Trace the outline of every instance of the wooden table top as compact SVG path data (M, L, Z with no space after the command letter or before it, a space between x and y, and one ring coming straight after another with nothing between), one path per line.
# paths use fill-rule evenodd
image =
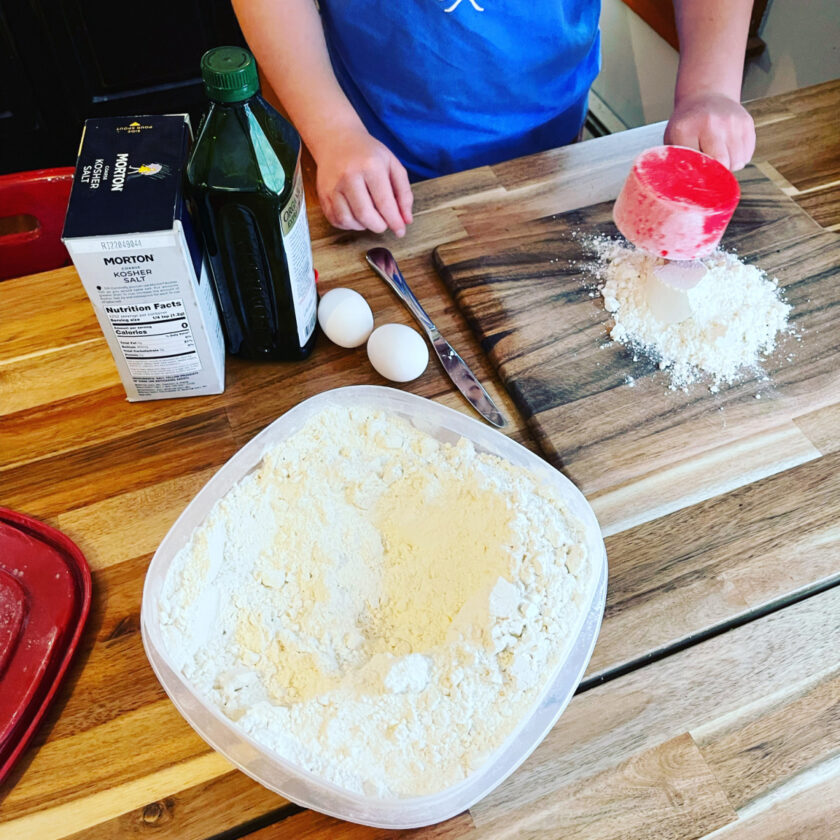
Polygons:
M749 440L634 479L594 500L606 537L611 572L603 630L579 692L546 740L514 775L468 812L437 826L398 834L420 838L722 838L734 840L830 839L840 817L840 445L840 405L830 405ZM226 393L211 397L129 404L77 273L69 268L0 283L0 503L44 520L71 536L87 556L94 576L93 606L79 652L50 712L11 778L0 789L0 838L208 838L370 840L396 834L344 823L300 808L259 786L210 749L182 719L161 688L144 656L139 623L142 583L150 557L179 512L214 471L259 430L303 398L343 384L383 384L360 350L342 350L322 340L310 360L290 366L228 361ZM512 421L509 434L534 449L536 445L431 264L431 252L440 244L604 200L614 195L635 153L662 140L660 124L416 185L415 221L405 239L333 232L309 197L314 256L324 289L348 285L366 295L378 320L411 323L405 310L362 261L365 249L385 240L421 300ZM839 81L750 104L758 126L758 165L825 228L840 231L840 152L836 130ZM435 364L406 389L470 412Z

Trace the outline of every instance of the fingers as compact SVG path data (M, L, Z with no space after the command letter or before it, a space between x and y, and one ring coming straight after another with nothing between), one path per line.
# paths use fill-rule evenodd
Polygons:
M412 220L413 196L405 170L395 157L390 165L385 161L375 162L355 174L344 176L332 190L319 188L320 203L328 220L334 227L347 230L370 230L375 233L383 233L389 228L399 237L404 236L406 227Z
M727 142L727 138L721 133L715 132L708 132L701 135L699 145L699 150L704 153L714 158L728 168L730 168L731 159L729 146Z
M388 224L376 207L364 176L359 173L344 182L341 193L348 205L355 219L365 228L375 233L382 233L388 229Z
M398 205L398 201L388 170L377 169L366 174L367 189L378 213L388 226L399 238L405 234L405 221L401 210Z
M367 229L377 233L383 233L389 226L375 208L371 196L363 179L358 176L348 181L342 189L335 189L331 192L319 193L319 198L324 214L331 225L340 229L361 231Z
M751 155L747 154L745 138L741 137L736 137L731 142L729 151L730 155L730 167L732 171L740 171L749 161Z
M724 105L714 102L715 107L693 107L680 113L675 112L665 131L664 142L697 149L714 158L733 171L741 169L751 160L755 147L755 131L752 118L738 103L728 102Z
M742 170L750 162L755 146L755 131L751 117L745 112L731 116L714 129L714 133L707 134L708 139L701 138L701 150L714 157L733 171Z
M669 145L676 145L690 148L699 149L699 140L698 133L692 121L681 119L672 119L667 125L664 137L664 142Z
M356 219L347 202L341 193L335 192L331 195L325 195L320 198L322 208L327 219L333 227L346 230L363 230L364 226Z
M396 158L393 158L389 170L391 187L404 222L407 225L413 221L412 209L414 197L410 185L407 173L405 169Z
M373 232L380 233L389 227L398 238L404 236L406 227L412 220L413 196L405 169L392 154L389 160L376 159L363 169L363 181L354 180L352 191L344 191L357 219Z
M750 117L742 132L741 149L741 164L740 169L747 165L751 160L755 151L756 137L754 123L751 117Z
M321 144L317 160L317 187L322 209L329 222L337 227L350 230L369 230L375 233L383 233L390 228L399 238L405 234L406 226L412 222L413 195L405 168L392 152L382 143L374 138L364 129L343 134L340 139L329 137Z
M754 122L751 117L748 129L748 140L747 144L748 158L748 163L750 161L755 153L756 145L756 134Z
M755 130L751 119L747 115L745 119L732 120L718 127L713 126L706 132L701 134L699 146L700 150L718 160L733 171L741 170L751 161L755 147Z

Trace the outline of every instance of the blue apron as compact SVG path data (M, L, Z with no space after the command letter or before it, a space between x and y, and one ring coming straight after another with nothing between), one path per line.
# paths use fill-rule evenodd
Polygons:
M432 177L520 156L571 142L579 134L586 112L588 91L600 67L599 0L319 0L331 63L341 86L369 131L399 157L413 179Z

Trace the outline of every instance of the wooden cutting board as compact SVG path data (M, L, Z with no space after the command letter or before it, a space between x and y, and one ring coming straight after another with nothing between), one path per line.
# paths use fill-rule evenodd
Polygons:
M599 296L592 297L585 285L593 280L584 266L593 259L579 236L589 234L618 235L611 218L612 201L529 222L490 236L465 239L439 247L434 253L437 267L550 460L567 473L590 498L650 475L652 494L663 471L669 471L672 496L687 480L715 484L714 470L730 476L730 486L740 485L739 470L777 471L788 466L785 449L796 449L799 439L787 433L793 419L840 400L840 236L824 230L754 166L739 174L743 197L722 243L777 278L793 308L792 321L801 338L785 337L764 366L770 379L748 376L740 383L711 394L708 385L697 384L686 392L669 390L668 375L607 338L611 320ZM652 505L635 498L634 522L654 516ZM684 466L690 462L708 474L690 477ZM799 452L799 461L820 454ZM710 486L707 497L721 491Z

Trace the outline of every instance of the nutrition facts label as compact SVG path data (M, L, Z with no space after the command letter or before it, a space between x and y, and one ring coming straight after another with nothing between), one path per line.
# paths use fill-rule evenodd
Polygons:
M188 320L183 301L174 299L155 302L105 306L105 310L123 353L132 376L138 377L188 374L200 371L202 367Z

